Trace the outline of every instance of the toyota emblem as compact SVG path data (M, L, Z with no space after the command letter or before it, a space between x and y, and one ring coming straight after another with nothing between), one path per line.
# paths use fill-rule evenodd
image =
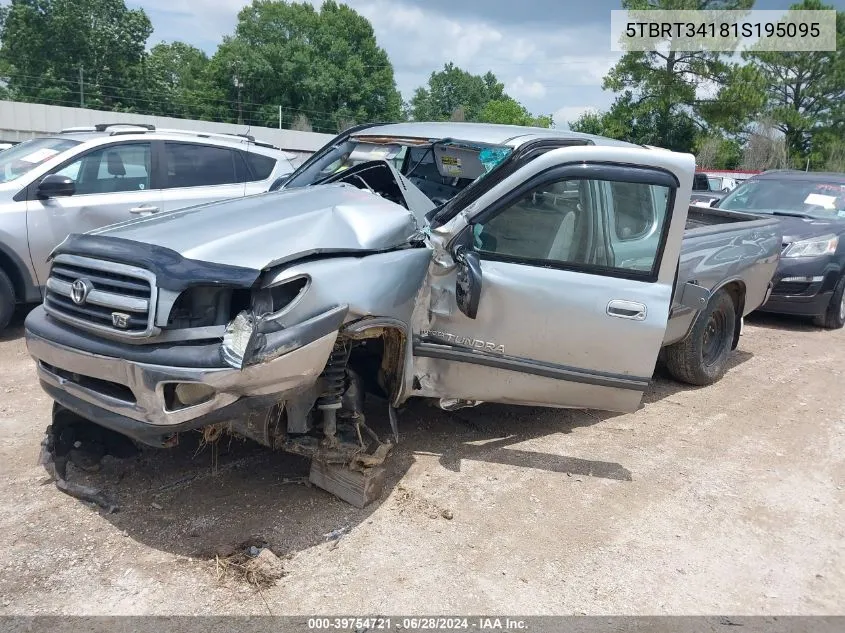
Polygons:
M91 281L84 278L75 280L71 285L70 296L73 302L78 305L83 304L86 300L93 287Z

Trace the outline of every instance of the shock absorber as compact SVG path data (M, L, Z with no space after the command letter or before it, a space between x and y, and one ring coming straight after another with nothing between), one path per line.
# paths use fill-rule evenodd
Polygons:
M322 411L323 419L323 431L328 443L334 443L336 430L336 418L337 410L341 408L342 397L345 387L346 367L352 347L345 341L337 340L321 375L324 387L316 403L318 409Z

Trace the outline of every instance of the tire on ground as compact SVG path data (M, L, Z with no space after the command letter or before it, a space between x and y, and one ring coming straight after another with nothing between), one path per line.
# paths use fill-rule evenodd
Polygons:
M16 303L14 287L6 273L0 268L0 332L5 329L11 320L14 312Z
M814 323L819 326L829 329L837 329L842 328L845 323L845 290L845 274L838 281L832 294L830 302L824 314L814 318Z
M703 386L712 384L722 378L726 371L736 325L736 310L732 297L724 290L719 290L711 298L703 312L699 315L689 335L684 339L666 348L665 359L668 370L676 380L690 384Z

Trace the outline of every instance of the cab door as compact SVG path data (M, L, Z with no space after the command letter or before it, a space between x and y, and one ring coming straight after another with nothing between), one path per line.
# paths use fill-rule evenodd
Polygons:
M51 251L71 233L81 233L159 211L161 206L161 192L154 183L153 142L135 140L112 143L89 150L48 172L67 176L74 180L75 188L73 195L44 199L36 194L40 178L27 189L27 234L33 266L40 285L46 283L49 267L47 258Z
M551 150L519 169L430 235L435 252L428 280L431 295L417 306L414 319L414 395L440 397L444 406L484 401L518 404L602 409L626 412L636 410L651 376L666 328L694 170L693 156L645 148L577 146Z

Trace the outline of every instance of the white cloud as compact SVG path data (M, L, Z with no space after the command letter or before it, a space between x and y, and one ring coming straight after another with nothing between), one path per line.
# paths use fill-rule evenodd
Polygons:
M350 5L372 22L379 44L387 50L394 67L398 86L407 99L415 88L425 83L430 73L440 69L450 60L472 73L483 73L490 69L504 83L509 94L523 102L534 113L550 113L557 109L594 100L597 108L607 108L610 95L600 90L603 77L620 56L609 51L607 33L601 28L581 25L569 27L559 24L549 28L488 22L481 16L452 17L397 0L348 0Z
M590 105L576 105L574 106L564 106L556 110L553 114L553 119L555 123L555 127L564 128L568 129L570 121L574 121L587 111L596 111L600 108Z
M510 95L518 100L529 99L539 99L545 96L547 92L545 85L538 81L529 81L525 79L520 75L512 82L506 85L506 92Z
M531 25L489 21L483 14L452 16L406 0L343 0L371 21L379 43L387 52L394 67L397 84L406 99L411 97L415 88L425 83L429 75L450 61L473 73L493 72L511 95L536 114L556 112L555 120L561 123L574 118L571 114L589 107L606 109L613 96L601 90L601 80L620 55L609 51L609 30L600 24L535 23ZM191 0L129 0L130 5L143 7L149 11L155 30L152 41L181 39L205 48L210 54L223 36L234 32L238 11L251 0L205 0L201 3ZM317 7L323 0L305 0Z

